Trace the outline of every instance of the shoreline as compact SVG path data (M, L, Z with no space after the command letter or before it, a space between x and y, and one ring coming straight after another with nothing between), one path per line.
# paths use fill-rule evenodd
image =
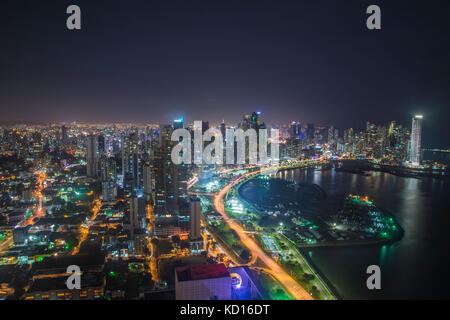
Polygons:
M337 301L338 300L344 300L344 298L334 285L329 279L320 269L314 262L311 258L308 253L307 253L303 251L307 248L297 248L297 250L310 267L320 278L326 285L329 291L333 294Z
M393 219L398 226L400 230L394 237L387 239L358 240L354 240L331 242L301 245L296 245L294 246L296 250L314 273L319 277L319 281L323 282L327 290L329 290L334 297L339 300L344 299L342 295L328 278L313 261L305 251L309 248L326 247L341 247L348 246L346 247L359 246L381 246L391 244L400 241L404 236L405 231L398 222L396 218L388 211L382 208L378 207L379 209L388 214ZM236 191L239 196L240 200L248 203L248 201L242 198L239 189L249 181L259 176L261 174L255 174L236 186ZM307 167L286 168L278 169L281 171L299 169L305 169L312 168L309 166ZM323 167L318 169L321 170L331 169L332 168ZM320 188L324 193L325 191L320 186L314 185ZM372 171L378 171L377 169ZM357 172L352 174L358 174ZM393 174L388 172L386 173Z

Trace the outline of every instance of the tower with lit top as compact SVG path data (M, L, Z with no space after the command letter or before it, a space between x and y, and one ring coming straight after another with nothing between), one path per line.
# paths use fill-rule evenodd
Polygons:
M421 155L421 142L422 128L422 124L423 116L421 115L415 115L412 120L411 136L410 159L410 163L414 166L418 166L420 165Z

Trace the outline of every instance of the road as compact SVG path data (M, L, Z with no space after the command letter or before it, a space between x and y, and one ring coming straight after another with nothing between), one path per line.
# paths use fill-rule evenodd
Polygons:
M253 171L255 172L248 173L241 176L225 187L214 197L214 204L216 209L221 215L230 228L235 230L244 245L250 250L253 257L258 257L261 261L265 263L268 268L280 283L284 285L294 298L298 300L312 300L311 295L301 286L269 256L264 252L262 248L248 236L240 225L228 217L225 211L223 200L225 196L232 187L239 183L244 179L252 175L259 173L261 171Z
M82 244L87 238L89 234L90 226L88 222L87 227L83 227L81 224L79 228L80 230L80 237L77 245L73 250L71 254L74 255L78 254L81 246ZM97 199L94 202L94 206L92 210L93 215L90 218L89 222L94 222L101 208L102 204L101 205L101 200Z
M45 211L43 207L43 196L42 191L44 190L46 182L47 176L46 174L42 172L38 172L38 181L39 185L37 189L34 193L34 197L39 200L35 210L33 214L26 219L23 220L19 222L18 226L23 227L34 224L36 218L40 218L45 215Z
M153 233L154 225L155 218L154 209L151 205L147 205L146 208L146 216L148 220L147 229L150 236L148 237L147 242L148 249L150 253L150 255L146 257L146 261L150 272L152 276L153 281L158 282L160 281L157 268L157 259L154 253L155 251L155 246L152 242Z
M307 271L315 276L314 282L318 282L315 285L319 291L322 295L322 296L332 300L337 299L322 279L320 275L316 273L312 267L311 267L307 261L301 254L298 250L293 242L282 233L280 234L286 239L286 243L293 254L304 271Z
M13 244L13 237L11 236L9 236L6 240L2 241L0 245L0 253L4 251L5 250L9 249Z

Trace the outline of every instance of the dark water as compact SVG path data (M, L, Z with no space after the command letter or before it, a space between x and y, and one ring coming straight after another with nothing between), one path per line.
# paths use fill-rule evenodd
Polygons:
M450 202L449 181L428 178L422 179L399 177L387 173L373 172L369 177L345 172L304 170L297 169L279 173L278 176L287 180L317 184L326 191L327 197L323 201L329 204L339 202L346 193L367 195L379 206L390 211L394 215L405 231L403 239L391 245L352 246L340 247L320 247L307 250L313 262L335 287L341 297L348 299L450 299ZM366 267L373 264L379 265L381 269L381 290L368 290L366 286ZM313 206L317 214L323 214L322 210L329 210L330 206Z

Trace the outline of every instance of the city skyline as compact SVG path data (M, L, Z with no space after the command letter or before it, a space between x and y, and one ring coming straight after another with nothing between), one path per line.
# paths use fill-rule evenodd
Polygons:
M12 122L134 122L139 121L163 123L182 115L189 121L215 119L236 122L245 110L259 110L275 123L287 123L294 120L343 128L361 128L367 120L379 123L395 120L406 124L414 114L424 114L425 145L444 148L450 144L450 136L443 134L449 114L449 69L445 59L450 53L448 25L444 10L435 10L419 1L379 1L383 10L383 29L373 33L364 26L368 1L353 1L344 5L326 1L297 3L288 1L275 4L269 1L248 2L232 1L214 3L169 1L159 5L145 2L131 8L122 1L112 3L79 1L83 17L82 30L71 32L65 28L65 2L47 2L37 5L15 0L14 5L8 2L0 14L0 37L6 49L1 53L4 71L0 77L0 85L4 89L0 99L1 120ZM422 12L422 19L418 20L409 12ZM435 30L445 31L437 37Z
M220 147L214 146L215 162L210 164L185 161L178 163L172 156L186 152L177 145L194 145L194 155L206 160L207 147L204 143L212 132L223 139L222 132L229 131L226 124L214 129L206 120L190 126L178 117L168 124L138 126L76 125L26 126L0 130L0 272L7 275L0 298L29 300L142 299L159 299L161 291L168 292L166 299L257 299L335 300L339 298L338 292L326 283L316 267L310 265L298 247L313 248L317 245L330 247L403 243L404 225L409 226L363 193L360 186L354 190L357 180L370 190L373 185L366 180L408 182L403 191L429 179L444 182L448 179L449 150L421 149L423 115L415 115L410 126L404 126L393 121L383 126L368 122L362 131L347 129L340 133L339 129L295 122L272 132L266 147L274 161L253 163L251 147L246 154L245 139L229 139L231 135L225 135L227 146L226 162L220 161ZM247 142L258 148L260 160L268 155L260 152L262 140L256 140L268 127L262 112L243 113L236 129L255 136ZM67 261L84 272L80 280L84 288L60 281L66 274ZM325 180L338 177L350 179L348 184L339 184L345 193L333 194ZM10 281L23 268L30 270L29 286ZM325 211L312 203L330 204L328 198L341 204ZM238 152L229 159L228 151L245 147L241 158ZM129 281L140 282L140 287L127 286ZM258 281L279 289L270 290ZM297 174L299 182L290 181ZM178 259L187 262L179 267ZM180 142L179 132L186 134ZM232 161L234 156L244 162ZM381 194L385 188L376 188Z

